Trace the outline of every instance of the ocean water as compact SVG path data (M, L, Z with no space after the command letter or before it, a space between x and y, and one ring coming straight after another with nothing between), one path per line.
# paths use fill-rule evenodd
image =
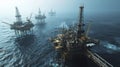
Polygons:
M68 24L68 25L73 23L74 22L76 23L78 20L77 16L66 16L59 15L61 16L55 15L57 16L47 16L46 23L45 27L42 27L38 25L34 19L33 17L32 20L35 25L35 26L33 29L33 35L28 35L21 38L15 36L14 31L9 29L10 28L8 25L1 23L0 24L0 67L49 67L49 61L53 58L55 54L54 50L53 45L49 40L50 37L54 36L54 31L56 27L60 26L60 24L64 23ZM109 62L115 67L120 67L120 46L120 21L118 17L120 17L119 15L109 15L107 14L103 16L99 15L85 15L85 22L89 23L88 19L89 20L92 20L91 25L89 36L101 40L100 45L97 45L89 49L93 50L92 51L97 53Z

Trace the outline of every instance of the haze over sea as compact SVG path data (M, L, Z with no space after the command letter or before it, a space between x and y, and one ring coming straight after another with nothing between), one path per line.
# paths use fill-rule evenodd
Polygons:
M22 16L22 20L25 21L26 17L29 17L32 12L32 17L31 19L32 21L35 25L33 29L34 35L29 35L25 37L21 38L16 37L13 30L10 29L10 26L3 23L0 23L0 67L48 67L49 62L54 55L54 51L52 43L48 40L54 33L53 33L56 27L60 26L60 24L65 23L67 24L65 25L69 25L73 23L77 23L78 22L79 14L79 7L81 1L83 3L84 1L80 0L82 1L76 0L77 1L69 0L71 1L66 0L65 2L62 0L58 2L54 0L52 1L48 0L47 2L46 0L44 1L40 0L40 6L38 0L32 1L29 2L28 0L17 2L19 0L8 1L4 0L6 1L1 1L0 12L0 22L4 21L8 23L12 23L17 20L15 20L15 12L14 7L17 5ZM109 2L106 0L107 1L102 1L100 0L91 2L91 0L87 0L89 1L85 1L84 6L85 4L84 16L84 20L86 24L91 23L91 26L89 34L90 37L95 38L101 40L100 45L96 45L96 46L91 48L92 51L97 53L109 62L115 67L120 67L120 42L120 17L119 2L117 1L109 0ZM41 8L42 13L46 12L45 13L47 17L46 20L46 24L45 28L41 28L37 23L35 19L35 15L37 14L38 8ZM48 13L50 9L54 9L56 12L56 16L49 16ZM7 4L13 6L10 6L6 7ZM75 4L76 5L71 5L71 4ZM30 5L33 5L31 8ZM33 2L35 3L37 4L33 4ZM63 2L63 6L62 4Z

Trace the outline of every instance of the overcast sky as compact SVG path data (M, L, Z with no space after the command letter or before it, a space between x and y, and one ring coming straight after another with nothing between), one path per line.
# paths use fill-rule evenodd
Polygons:
M5 17L9 16L10 17L15 15L15 7L16 5L19 9L20 13L24 16L26 16L30 14L31 13L36 14L38 10L38 8L40 8L42 12L46 13L47 15L48 11L50 11L52 9L53 9L57 12L55 13L69 13L78 12L79 9L77 8L82 4L83 6L83 3L85 7L85 11L88 13L96 12L100 13L105 12L118 12L119 14L120 10L120 0L0 0L0 15L1 17Z

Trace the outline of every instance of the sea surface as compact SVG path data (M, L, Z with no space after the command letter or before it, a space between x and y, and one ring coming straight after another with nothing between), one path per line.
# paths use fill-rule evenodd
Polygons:
M34 18L32 18L32 20L35 25L33 29L33 35L29 35L21 37L17 37L14 32L14 31L10 29L9 25L8 25L1 23L0 24L0 67L49 67L49 61L53 58L55 53L54 51L53 44L48 39L55 35L55 28L59 27L62 23L66 23L64 24L68 25L79 22L78 21L78 16L70 15L65 15L66 14L62 15L50 16L48 15L46 19L46 24L45 26L41 26L36 22ZM116 14L104 14L104 16L100 14L93 15L89 14L91 15L85 15L85 19L86 27L89 23L91 24L90 29L89 36L92 38L99 39L100 41L100 45L97 45L89 49L101 56L115 67L120 67L120 19L120 15ZM11 20L10 22L12 22Z

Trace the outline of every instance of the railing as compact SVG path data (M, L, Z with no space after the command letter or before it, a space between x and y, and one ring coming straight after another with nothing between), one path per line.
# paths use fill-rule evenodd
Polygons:
M92 51L87 50L87 54L88 58L89 58L95 62L97 64L98 64L99 67L114 67L104 59L97 54L95 53L90 52Z

